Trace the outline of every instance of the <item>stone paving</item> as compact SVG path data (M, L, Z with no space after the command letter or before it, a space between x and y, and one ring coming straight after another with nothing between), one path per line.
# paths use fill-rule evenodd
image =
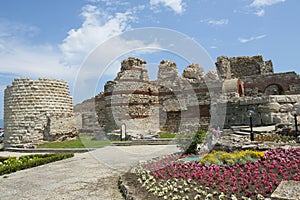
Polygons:
M6 175L0 176L0 199L5 200L18 199L104 199L111 199L118 200L123 199L118 189L117 185L118 175L123 172L127 171L134 165L141 161L145 161L158 156L175 153L179 151L176 145L146 145L144 146L110 146L86 153L76 154L73 158L60 161ZM0 156L5 155L15 156L20 154L16 153L0 152Z
M274 192L271 196L273 198L275 198L285 200L299 200L300 198L300 182L298 181L282 181Z

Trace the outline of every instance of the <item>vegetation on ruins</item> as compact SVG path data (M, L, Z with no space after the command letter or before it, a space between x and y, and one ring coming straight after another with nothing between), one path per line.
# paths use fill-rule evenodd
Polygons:
M73 140L64 141L60 142L48 142L37 146L37 148L101 148L107 146L111 144L111 141L109 140L93 140L91 136L85 134L81 134L77 139Z
M43 154L29 155L18 157L0 157L0 175L8 174L14 172L25 169L34 167L52 162L69 158L74 156L74 154L72 153L56 153L54 154Z
M186 133L178 135L177 139L178 147L186 154L194 154L198 153L197 144L201 144L206 137L206 132L202 131L198 131L194 133Z
M163 157L160 159L155 159L139 165L132 170L135 175L141 189L146 191L151 195L151 199L241 199L269 199L271 195L282 180L289 180L300 181L300 148L297 149L280 149L268 150L264 152L248 151L237 151L232 153L220 152L213 152L203 157L202 161L184 162L179 161L187 155L171 155ZM226 165L228 157L235 162ZM208 158L217 160L213 162L205 162Z

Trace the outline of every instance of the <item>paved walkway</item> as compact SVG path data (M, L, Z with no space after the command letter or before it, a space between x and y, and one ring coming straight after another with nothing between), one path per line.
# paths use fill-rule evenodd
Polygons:
M112 199L119 200L124 199L119 192L117 185L118 175L122 172L128 171L131 167L141 161L145 161L158 156L174 153L179 151L175 145L149 145L147 146L110 146L86 153L77 154L72 158L29 169L24 170L8 175L0 176L0 199L5 199L9 200L16 199L37 199L41 200L46 199L99 199L107 200ZM0 152L0 156L3 154L10 155L5 152ZM19 155L15 153L13 155Z

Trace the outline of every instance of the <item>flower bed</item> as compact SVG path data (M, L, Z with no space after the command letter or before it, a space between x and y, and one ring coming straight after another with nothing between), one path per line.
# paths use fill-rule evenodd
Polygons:
M268 150L262 156L261 152L251 154L256 156L256 162L252 157L246 162L238 162L224 166L224 163L217 165L219 163L193 162L178 162L184 156L178 155L173 155L169 156L142 164L132 170L138 177L139 184L142 188L152 194L155 198L168 199L264 199L270 196L282 180L291 180L300 181L300 148L297 149L282 149ZM242 154L247 154L247 152L235 152L236 157ZM228 154L223 154L225 158L232 155ZM219 154L219 161L221 156Z

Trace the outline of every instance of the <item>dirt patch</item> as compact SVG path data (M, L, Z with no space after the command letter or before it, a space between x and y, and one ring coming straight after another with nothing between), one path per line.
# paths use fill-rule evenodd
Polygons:
M123 186L126 187L127 191L127 197L129 197L129 199L138 200L158 200L161 199L157 197L148 192L145 188L141 187L141 185L138 181L138 177L136 174L128 172L120 176L121 181ZM120 182L119 180L119 184L120 186ZM125 193L124 195L126 195Z

